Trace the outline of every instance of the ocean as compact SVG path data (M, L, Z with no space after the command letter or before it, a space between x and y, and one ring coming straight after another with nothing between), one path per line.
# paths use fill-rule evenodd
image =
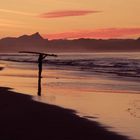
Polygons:
M26 54L0 54L0 87L8 87L12 88L11 90L24 94L28 94L33 96L33 100L45 103L53 104L58 105L62 107L76 110L79 116L84 117L88 119L97 121L106 127L107 129L129 136L134 139L140 139L140 133L139 135L140 125L140 59L140 53L127 53L57 53L58 57L47 57L44 61L43 67L42 90L42 97L36 97L37 89L37 78L38 74L37 59L38 59L36 55Z

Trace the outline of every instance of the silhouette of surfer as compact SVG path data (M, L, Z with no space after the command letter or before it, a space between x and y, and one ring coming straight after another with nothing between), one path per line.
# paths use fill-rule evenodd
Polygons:
M38 70L39 68L38 77L38 96L41 96L41 80L42 76L41 78L42 71L43 61L47 56L57 57L57 55L53 54L48 54L37 52L30 52L26 51L22 51L18 53L24 53L37 54L39 56L38 59Z
M44 54L39 54L38 63L39 74L38 77L39 75L38 82L38 95L41 96L41 77L42 79L41 75L42 71L43 60L48 56Z

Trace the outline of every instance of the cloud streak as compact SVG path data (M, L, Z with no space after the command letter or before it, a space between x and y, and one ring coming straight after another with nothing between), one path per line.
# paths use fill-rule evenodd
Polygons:
M20 15L29 16L35 16L35 14L31 13L24 12L12 10L4 9L0 9L0 12L7 13Z
M136 35L139 35L140 37L140 28L105 28L103 29L87 30L75 32L66 32L53 34L49 34L43 35L45 37L51 40L52 39L62 39L66 38L70 39L77 38L94 38L98 39L100 38L104 39L113 38L121 38L128 37Z
M87 10L65 10L63 11L56 11L45 13L40 14L39 17L42 18L60 18L64 17L77 16L83 16L95 13L98 13L102 11Z

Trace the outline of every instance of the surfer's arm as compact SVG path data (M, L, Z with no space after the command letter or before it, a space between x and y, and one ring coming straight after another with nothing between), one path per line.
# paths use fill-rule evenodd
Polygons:
M47 56L48 55L43 55L42 59L45 59Z

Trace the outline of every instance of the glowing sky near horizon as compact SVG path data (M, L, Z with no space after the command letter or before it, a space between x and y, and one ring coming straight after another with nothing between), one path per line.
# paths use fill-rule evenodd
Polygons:
M0 38L8 36L19 36L25 34L32 34L36 32L40 32L40 34L47 38L51 39L58 38L77 38L81 37L92 38L136 38L140 36L140 20L139 16L140 12L140 0L116 0L118 1L112 0L29 0L23 0L25 1L17 0L1 0L0 5Z

